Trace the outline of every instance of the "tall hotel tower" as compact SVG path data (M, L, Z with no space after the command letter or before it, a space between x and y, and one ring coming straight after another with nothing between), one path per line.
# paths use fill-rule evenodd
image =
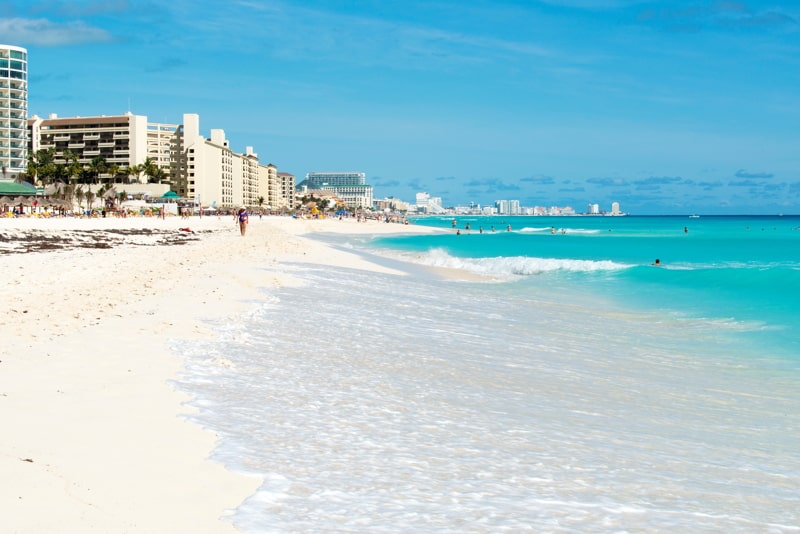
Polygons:
M28 72L27 49L19 47L0 44L0 172L0 180L14 180L27 169L27 146Z

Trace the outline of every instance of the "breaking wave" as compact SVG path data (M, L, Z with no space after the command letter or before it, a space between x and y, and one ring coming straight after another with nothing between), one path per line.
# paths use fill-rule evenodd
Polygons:
M501 277L527 276L556 271L589 272L623 270L633 266L607 260L598 261L571 259L543 258L522 256L479 258L461 258L452 256L442 249L434 248L422 254L404 255L403 260L427 266L458 269L486 276Z

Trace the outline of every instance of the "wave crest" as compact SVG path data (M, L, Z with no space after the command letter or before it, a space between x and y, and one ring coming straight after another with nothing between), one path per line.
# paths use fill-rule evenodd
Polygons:
M527 276L556 271L590 272L620 270L630 267L626 265L607 260L596 261L590 260L547 258L520 256L481 258L460 258L452 256L442 249L435 248L422 255L416 255L410 260L416 263L429 266L464 270L482 275L499 277L522 276Z

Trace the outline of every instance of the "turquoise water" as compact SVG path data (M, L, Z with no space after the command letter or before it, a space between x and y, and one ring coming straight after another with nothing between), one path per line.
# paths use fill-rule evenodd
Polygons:
M219 338L176 343L187 364L176 385L192 395L193 419L220 438L213 457L231 469L258 476L264 483L229 518L243 532L586 532L800 533L800 363L798 359L798 218L557 218L469 219L473 230L455 234L446 218L414 221L447 229L437 235L383 236L326 234L315 237L393 268L398 274L308 264L264 263L264 289L253 297L251 310L217 325ZM302 285L274 288L270 268L295 275ZM447 267L482 276L445 277L427 266ZM657 256L664 266L650 266Z
M520 286L542 287L610 299L630 309L655 311L689 319L727 322L739 325L743 341L757 345L759 350L790 358L800 354L800 216L755 217L676 217L456 217L457 236L452 226L453 218L433 217L415 219L412 223L448 229L446 234L391 237L376 239L373 245L404 252L418 262L458 268L492 276L515 278ZM658 257L663 267L651 266Z

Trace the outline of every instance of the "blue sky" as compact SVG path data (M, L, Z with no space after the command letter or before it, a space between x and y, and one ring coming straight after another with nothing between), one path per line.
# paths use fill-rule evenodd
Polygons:
M30 65L30 114L109 115L131 111L155 121L179 123L184 113L200 113L202 132L222 127L237 153L252 145L261 159L301 178L309 171L357 170L366 172L376 197L391 196L411 201L418 190L442 197L446 206L517 198L526 206L570 205L582 212L590 202L609 210L613 200L630 214L800 213L800 2L572 0L293 1L119 0L72 1L13 0L2 5L0 42L27 47Z

